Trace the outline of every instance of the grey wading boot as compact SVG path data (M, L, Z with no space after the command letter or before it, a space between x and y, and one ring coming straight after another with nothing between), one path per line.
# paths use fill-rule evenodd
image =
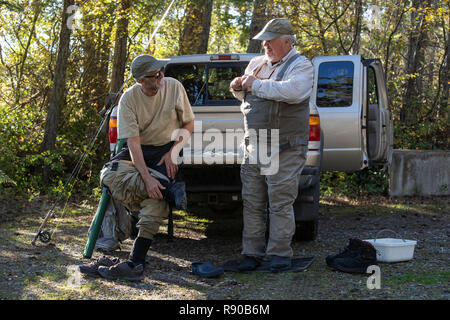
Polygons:
M101 256L101 257L94 261L90 263L82 265L79 266L79 271L84 274L92 276L98 276L100 275L98 271L99 267L110 267L116 264L120 263L120 261L117 257L112 259L106 256Z
M257 267L261 265L262 259L263 258L251 256L244 256L244 258L241 262L238 267L238 270L242 272L248 271L252 271L256 269Z
M377 265L376 250L371 243L365 241L359 240L357 244L358 246L355 250L349 251L345 254L338 255L334 259L330 259L326 262L331 268L336 269L343 272L352 273L360 273L364 274L367 272L367 268L372 265Z
M287 257L283 257L274 255L271 259L270 264L270 271L274 273L289 270L292 266L292 262L291 258Z
M131 281L140 281L144 279L144 272L145 258L153 240L141 237L137 237L134 242L132 250L130 254L129 260L123 262L109 267L99 267L98 271L101 276L107 279L113 280L120 279Z
M143 264L134 265L131 261L125 261L118 264L114 265L110 267L104 267L102 266L98 268L99 274L103 277L110 280L114 280L121 279L131 281L140 281L144 279L144 275L143 274L144 268Z

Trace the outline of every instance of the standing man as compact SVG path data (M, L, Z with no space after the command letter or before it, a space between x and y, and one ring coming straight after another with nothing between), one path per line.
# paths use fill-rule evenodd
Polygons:
M159 60L149 55L140 55L134 59L131 65L132 74L137 83L127 90L120 99L118 113L118 139L127 139L127 148L106 165L101 173L101 182L109 188L113 198L125 205L131 211L140 211L139 218L137 225L139 231L128 260L123 262L114 264L108 263L98 267L98 272L102 276L109 279L142 280L146 255L152 242L153 236L157 233L162 220L169 215L169 204L162 198L166 189L161 182L149 173L149 167L171 179L175 178L178 168L176 159L183 146L192 134L194 126L194 115L185 90L180 82L172 78L165 78L163 71L168 60Z
M309 97L312 91L313 81L313 66L307 58L300 55L294 47L296 39L292 25L288 19L273 19L266 24L262 31L252 39L264 40L265 55L256 57L251 60L242 77L235 78L230 85L230 89L236 98L242 101L241 109L244 115L246 144L241 172L243 207L243 258L238 270L247 271L257 269L265 255L270 257L270 269L273 273L290 269L293 253L291 241L295 231L295 222L293 203L297 197L300 174L305 164L309 134ZM274 129L278 133L277 158L272 153L269 157L278 159L277 171L267 174L261 161L252 162L255 149L263 147L260 140L261 132L267 132L268 136L276 136ZM269 209L270 228L267 246L265 237L266 229L267 205ZM252 145L252 141L257 141L258 145Z

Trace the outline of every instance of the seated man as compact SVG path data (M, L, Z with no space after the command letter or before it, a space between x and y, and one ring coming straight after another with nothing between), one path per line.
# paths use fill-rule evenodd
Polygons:
M173 180L178 172L177 157L192 133L194 128L194 115L186 93L181 83L177 79L164 77L163 68L168 60L159 60L149 55L141 55L134 59L131 66L132 75L138 82L123 93L119 103L118 116L118 139L127 139L127 148L106 164L102 170L100 179L103 185L107 186L113 198L121 203L132 211L140 211L139 220L136 226L139 231L128 260L121 263L98 265L98 273L102 276L109 279L142 280L145 258L151 244L153 237L157 232L162 221L169 213L169 206L163 195L175 185L175 189L180 188ZM158 172L169 178L167 182ZM150 169L154 170L151 175Z

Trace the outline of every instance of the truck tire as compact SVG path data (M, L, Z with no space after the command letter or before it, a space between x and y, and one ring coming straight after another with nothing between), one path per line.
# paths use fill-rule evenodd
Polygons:
M301 200L294 203L294 209L296 224L296 231L294 237L295 240L300 241L310 241L315 240L318 232L319 201L320 197L320 180L313 185L307 188L300 191L301 195L298 200Z
M318 223L320 192L320 173L322 165L323 150L324 144L324 138L323 131L321 131L320 157L319 164L319 171L313 178L313 184L307 188L299 191L299 196L294 204L294 212L296 220L296 230L293 238L297 241L312 241L316 239L318 232L319 225Z
M294 237L296 241L312 241L316 239L318 232L318 220L314 220L310 221L297 221L296 224L296 229Z

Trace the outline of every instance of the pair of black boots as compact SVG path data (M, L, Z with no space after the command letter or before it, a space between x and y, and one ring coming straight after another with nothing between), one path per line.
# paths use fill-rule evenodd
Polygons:
M345 247L343 251L338 254L326 257L326 262L329 267L343 272L352 273L367 273L367 268L372 265L377 265L376 250L372 244L366 241L356 238L351 238L347 247Z

